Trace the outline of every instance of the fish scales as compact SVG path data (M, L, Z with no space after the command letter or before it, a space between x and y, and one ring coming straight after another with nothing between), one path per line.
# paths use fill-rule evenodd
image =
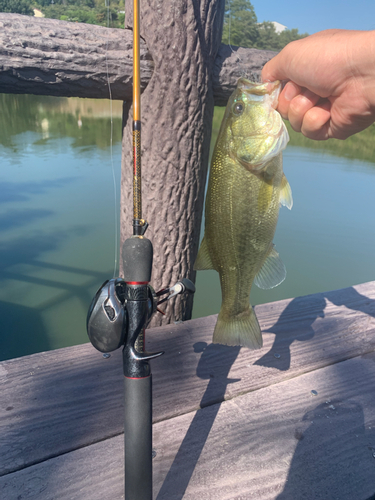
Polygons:
M280 202L291 209L292 201L290 188L283 173L281 150L285 148L289 136L279 114L275 110L280 86L279 82L256 84L242 78L238 83L237 88L229 100L213 154L205 208L205 233L195 265L195 269L214 269L219 273L222 292L222 304L212 341L229 345L242 345L252 348L262 347L262 337L258 322L249 302L249 296L253 282L264 288L271 288L285 279L285 268L273 246L272 240L276 229Z

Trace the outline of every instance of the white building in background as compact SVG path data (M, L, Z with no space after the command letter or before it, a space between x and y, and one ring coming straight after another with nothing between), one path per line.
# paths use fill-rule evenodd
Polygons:
M282 32L286 29L287 29L287 27L277 22L271 22L271 24L273 24L275 28L276 32L277 34L278 32L278 34Z
M38 9L33 9L34 15L34 17L38 17L43 18L46 16Z

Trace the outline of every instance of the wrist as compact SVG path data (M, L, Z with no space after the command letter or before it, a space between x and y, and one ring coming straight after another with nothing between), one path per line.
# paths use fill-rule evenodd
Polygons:
M375 116L375 63L374 65L375 57L375 30L373 30L368 33L369 43L369 48L368 52L369 54L369 58L368 65L370 73L367 84L368 88L369 102ZM363 50L366 50L365 46Z
M354 79L358 78L362 80L363 88L363 93L373 114L375 115L375 67L374 63L375 59L375 30L371 31L357 32L358 40L354 45L354 48L351 55L351 75Z

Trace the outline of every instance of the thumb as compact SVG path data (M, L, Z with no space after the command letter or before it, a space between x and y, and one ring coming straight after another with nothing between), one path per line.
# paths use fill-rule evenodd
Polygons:
M288 78L283 68L282 60L283 58L282 53L276 55L276 56L266 63L262 70L262 81L264 82L268 81L283 80L287 80Z

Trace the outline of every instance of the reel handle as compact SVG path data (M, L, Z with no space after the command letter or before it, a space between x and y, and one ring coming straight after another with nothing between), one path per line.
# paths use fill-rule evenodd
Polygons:
M188 293L190 294L195 293L196 289L194 283L190 280L186 278L182 278L182 279L178 281L175 285L169 288L163 289L156 293L156 297L163 295L170 292L170 295L158 301L157 306L161 304L175 296L184 293Z

